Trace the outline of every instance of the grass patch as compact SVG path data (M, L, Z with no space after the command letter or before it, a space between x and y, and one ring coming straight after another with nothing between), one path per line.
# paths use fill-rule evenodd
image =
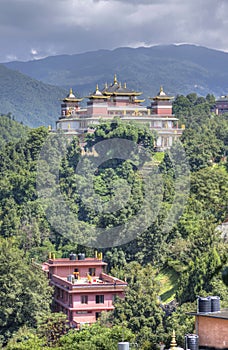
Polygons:
M163 152L155 152L153 156L153 160L160 163L163 161L165 153Z
M156 277L156 280L159 282L160 286L160 297L162 302L164 303L168 303L174 299L177 288L176 281L177 283L178 274L171 268L167 268L162 270L161 271Z

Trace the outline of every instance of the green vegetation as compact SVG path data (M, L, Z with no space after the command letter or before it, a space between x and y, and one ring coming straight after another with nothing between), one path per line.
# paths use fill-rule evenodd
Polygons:
M44 59L27 62L12 62L4 64L9 68L17 70L36 79L46 83L69 88L73 87L77 93L83 96L94 90L97 82L101 88L105 82L111 83L113 80L113 75L117 73L119 80L123 82L122 79L128 83L129 87L137 89L144 92L146 98L154 96L159 89L159 85L155 86L155 82L164 86L165 91L175 95L178 94L187 94L194 91L201 95L212 93L218 96L227 92L227 53L222 52L202 47L190 45L168 45L166 46L155 46L147 48L118 48L114 50L101 50L80 54L48 57Z
M1 149L3 145L8 142L12 142L17 141L22 138L23 140L26 136L29 128L15 121L11 115L12 114L7 114L9 115L1 115L0 118L0 133L1 137L0 142L0 147Z
M36 324L37 317L43 315L49 311L51 302L52 292L47 280L41 270L34 267L29 260L27 256L23 251L18 249L14 239L0 239L0 298L1 302L0 317L0 339L4 342L11 337L12 333L19 329L22 326L27 325L33 328Z
M145 201L145 186L142 174L136 170L138 166L154 164L158 167L163 183L163 193L158 214L143 233L139 225L135 239L120 246L102 249L110 273L129 282L125 300L116 300L114 313L102 315L100 323L78 331L68 330L64 315L50 314L51 291L43 274L30 262L33 257L38 263L46 260L48 251L55 251L57 256L73 251L94 254L93 248L83 247L72 239L77 227L70 222L68 228L68 237L64 236L48 222L43 204L36 191L37 161L49 131L44 127L29 130L20 125L22 138L17 141L16 123L7 117L3 117L0 132L5 140L0 147L0 288L1 307L0 312L1 339L7 350L16 349L90 349L95 350L116 349L117 343L122 340L137 342L141 350L156 349L159 341L169 345L173 327L176 331L178 344L183 345L184 334L193 331L193 319L184 313L195 310L197 295L220 295L223 307L228 306L227 283L228 243L216 228L227 217L228 189L227 145L228 125L227 116L211 115L210 108L214 97L200 98L194 94L177 97L174 107L182 123L186 125L182 138L191 170L190 179L191 184L189 196L181 217L170 230L164 231L162 225L169 216L175 192L175 172L168 151L163 154L155 154L153 146L156 135L134 123L126 124L117 119L113 122L105 122L97 127L95 133L88 136L86 149L91 153L85 157L84 169L94 187L94 192L87 191L88 198L82 200L80 194L82 189L87 189L87 183L83 175L75 172L82 152L77 139L68 144L67 151L61 162L59 183L62 193L74 216L87 224L89 237L93 238L93 227L114 227L122 224L135 216L143 205L155 204L156 196ZM88 174L96 152L96 142L110 140L117 137L133 141L140 146L132 159L125 160L111 157L97 168L96 173ZM58 155L58 144L53 141L54 147L43 162L43 171L40 181L50 189L55 182L55 159ZM89 204L98 198L105 207L114 198L118 207L117 211L95 211ZM131 189L126 202L115 195L127 185ZM53 218L62 224L61 212L53 212ZM104 149L104 154L112 155L113 149ZM176 144L175 152L181 151ZM121 231L121 239L126 235ZM148 150L144 155L142 148Z
M159 293L161 300L161 302L166 304L174 300L177 290L177 285L176 283L178 276L177 272L173 269L169 268L166 268L159 272L160 273L156 276L155 280L158 281L160 288Z
M177 46L172 45L168 46L157 46L149 48L120 48L112 51L102 50L80 54L48 57L44 59L25 62L11 62L0 65L0 76L1 80L0 93L0 102L1 108L0 112L5 113L11 112L17 119L32 127L43 125L53 125L60 115L59 100L67 95L63 88L73 88L77 95L86 96L94 90L97 83L101 89L105 82L112 83L115 72L121 82L123 78L130 88L143 92L146 103L150 104L148 98L156 95L159 90L159 85L163 84L165 92L174 96L178 94L188 94L194 91L200 95L213 94L217 97L227 92L227 82L228 78L227 65L227 53L191 45L183 45ZM52 84L52 86L44 84Z
M7 68L4 65L0 64L0 78L1 82L0 87L0 113L6 114L9 113L14 116L16 120L32 127L36 127L42 125L46 126L51 125L53 126L59 115L59 99L60 99L67 95L65 90L61 88L45 84L20 73Z

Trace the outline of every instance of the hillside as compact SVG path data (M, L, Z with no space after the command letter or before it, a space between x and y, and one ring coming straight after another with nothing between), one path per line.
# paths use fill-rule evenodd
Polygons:
M45 83L61 86L66 88L73 87L81 96L93 91L97 82L102 87L105 82L112 82L114 73L117 73L119 80L123 82L127 81L129 87L135 88L144 92L144 97L146 98L156 93L160 85L163 85L168 93L175 94L186 94L191 92L195 92L204 96L208 93L212 93L216 96L227 93L228 87L228 53L192 45L169 45L167 46L156 46L148 48L120 48L113 50L100 50L81 54L54 56L39 60L26 62L11 62L4 64L8 67L19 71Z
M20 138L24 138L27 134L29 128L24 125L21 124L12 119L10 115L1 115L0 118L0 149L8 142L15 142L19 140Z
M45 84L23 74L10 69L1 64L0 65L0 113L4 114L11 113L17 121L21 121L26 125L34 127L41 125L48 125L50 124L54 126L55 121L58 117L60 109L60 103L59 99L66 95L66 91L61 88Z

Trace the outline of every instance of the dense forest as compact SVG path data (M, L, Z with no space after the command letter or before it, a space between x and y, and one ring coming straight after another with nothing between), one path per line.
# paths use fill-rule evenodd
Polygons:
M34 79L15 70L9 69L2 64L0 64L0 78L1 82L0 89L0 98L1 112L6 114L9 112L14 115L16 120L21 122L31 127L36 127L40 125L44 125L46 126L50 125L54 126L59 113L59 100L68 94L66 90L57 86L49 85Z
M30 129L16 123L9 115L0 117L0 131L1 135L0 152L0 296L1 303L0 316L0 339L4 349L34 349L68 349L115 350L120 340L138 344L138 348L143 350L157 349L160 342L169 346L173 329L175 329L178 344L183 346L184 334L194 331L193 318L186 315L186 311L195 311L197 295L219 295L223 308L228 306L226 266L228 262L228 239L216 228L228 217L228 115L218 116L210 112L215 100L213 94L202 98L193 93L186 96L178 95L173 105L174 112L185 127L181 142L176 144L173 152L181 157L184 149L189 171L189 191L185 204L181 207L181 196L177 212L182 214L167 231L163 224L171 221L178 174L185 163L174 166L170 152L157 153L153 147L156 133L150 132L146 126L122 122L118 118L111 122L103 122L87 137L84 150L80 146L77 138L67 143L64 155L59 152L59 143L63 136L50 135L45 127ZM50 250L60 257L71 252L84 252L88 256L94 253L95 248L102 250L104 259L108 264L108 271L116 277L125 278L129 283L124 301L117 298L113 313L103 314L96 324L78 331L69 330L65 314L51 313L52 290L38 265L46 260ZM95 228L113 228L131 221L143 207L151 208L151 201L155 206L157 200L160 204L153 222L148 222L143 232L139 221L134 239L125 240L126 231L121 231L115 245L98 245ZM101 150L109 155L109 160L105 161L90 175L97 150L96 144L117 138L132 141L139 146L130 159L122 159L112 156L112 149ZM58 187L70 210L72 220L65 225L63 218L64 213L51 206L52 202L48 195L56 184L56 169L58 165ZM145 177L137 170L145 165L151 172L152 186L157 187L162 181L162 193L146 197ZM89 204L99 200L106 210L97 211ZM87 184L84 173L89 173L89 181L93 184L94 190L85 191ZM126 186L131 188L125 203L120 194L125 192ZM114 199L117 210L108 211L108 203ZM83 155L84 160L82 172L76 170ZM85 237L89 237L90 244L85 244ZM40 156L46 148L46 157ZM84 199L81 195L83 191L87 194ZM61 157L60 163L54 162ZM78 227L78 221L84 225ZM62 231L67 230L67 235Z

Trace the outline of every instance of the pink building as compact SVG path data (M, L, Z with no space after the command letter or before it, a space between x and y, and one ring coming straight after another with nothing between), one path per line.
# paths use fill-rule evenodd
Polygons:
M113 81L110 85L105 84L103 89L99 90L98 84L93 93L88 96L87 106L82 108L80 105L82 99L76 98L71 89L68 96L64 98L61 107L61 115L56 124L57 129L63 130L68 136L77 135L83 139L83 135L90 130L88 126L99 124L100 120L111 120L115 117L119 117L121 120L126 122L133 121L147 125L149 129L156 130L158 136L156 142L155 147L159 150L163 150L171 147L174 141L182 135L183 130L178 125L178 119L172 113L172 101L174 97L166 94L162 87L155 97L150 98L152 101L150 106L143 105L144 99L139 99L142 93L128 88L126 82L122 85L117 79L116 74Z
M61 311L67 314L70 323L78 328L85 323L90 324L96 322L102 311L109 311L114 309L113 302L117 296L123 298L125 289L127 287L127 283L109 275L104 272L107 264L103 262L101 254L94 258L85 258L84 254L70 254L70 258L49 258L48 262L43 264L43 269L47 271L51 286L54 286L54 311Z

